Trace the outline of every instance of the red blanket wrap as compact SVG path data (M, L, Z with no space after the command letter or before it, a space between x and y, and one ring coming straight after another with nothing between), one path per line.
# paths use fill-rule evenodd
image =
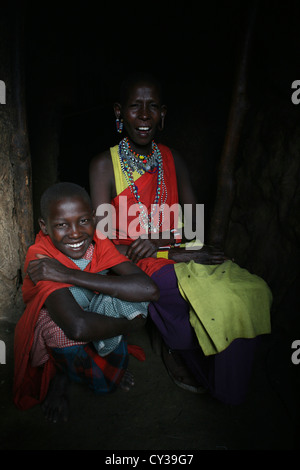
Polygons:
M70 287L70 285L51 281L40 281L35 285L26 274L22 289L24 302L26 306L25 311L16 325L14 347L15 364L13 392L15 405L20 409L27 409L41 402L45 399L48 389L50 381L55 374L55 364L50 358L43 367L32 367L30 361L30 353L33 341L35 325L40 311L49 295L56 290L66 287ZM110 240L104 238L100 240L95 233L94 239L95 249L92 260L85 270L89 272L96 273L128 260L128 259L119 253ZM25 262L25 272L30 261L36 259L36 254L43 254L49 257L54 258L66 266L73 269L80 269L68 257L55 248L49 236L45 236L42 232L39 232L33 245L29 248Z
M112 239L113 243L117 245L121 244L130 245L135 237L130 232L130 226L142 233L146 233L137 222L137 214L135 210L128 214L133 206L137 209L137 200L128 186L124 191L115 197L112 202L116 212L115 222L116 224ZM176 172L172 153L170 149L162 144L158 145L163 161L163 173L166 189L167 187L167 199L165 203L169 208L178 204L178 196ZM151 212L151 205L154 204L157 187L157 171L153 172L146 172L137 179L135 183L138 188L138 193L143 204L147 209L149 215ZM137 264L140 268L150 276L159 269L167 264L175 264L172 260L149 258L141 259ZM177 226L178 216L178 212L171 210L168 215L168 209L166 206L164 224L160 227L160 231L169 231Z

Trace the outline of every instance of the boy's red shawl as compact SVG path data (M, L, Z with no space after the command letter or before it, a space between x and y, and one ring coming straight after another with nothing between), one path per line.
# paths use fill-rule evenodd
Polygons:
M13 392L15 405L20 409L25 410L41 402L45 399L48 389L50 381L55 374L55 366L50 358L43 367L31 367L30 360L30 353L33 341L35 325L40 311L49 295L56 290L69 286L71 285L50 281L40 281L35 285L26 274L22 289L24 302L26 307L24 312L17 324L15 330L14 353L15 367ZM94 238L95 246L94 254L92 260L84 271L91 272L99 272L120 263L128 260L125 256L121 255L113 245L109 239L105 238L100 240L95 234ZM66 266L73 269L79 269L68 257L55 248L49 236L45 236L42 232L39 232L34 243L29 249L26 257L24 270L26 272L28 264L31 260L37 259L35 254L43 254L56 259Z

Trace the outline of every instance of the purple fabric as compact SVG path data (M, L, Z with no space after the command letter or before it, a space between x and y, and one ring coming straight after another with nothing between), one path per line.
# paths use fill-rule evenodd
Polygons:
M244 401L246 396L250 379L255 351L259 338L249 339L235 339L224 352L210 356L204 356L195 333L189 321L189 305L180 294L173 265L166 265L151 276L161 290L159 301L149 304L149 315L161 334L163 340L168 347L180 354L186 365L199 384L207 388L214 397L228 404L238 404Z
M159 330L166 344L169 348L179 350L186 350L199 348L198 342L194 331L189 322L189 305L181 296L178 288L177 279L175 274L174 265L168 264L155 273L151 276L159 288L160 292L160 297L158 301L154 302L149 305L149 314Z

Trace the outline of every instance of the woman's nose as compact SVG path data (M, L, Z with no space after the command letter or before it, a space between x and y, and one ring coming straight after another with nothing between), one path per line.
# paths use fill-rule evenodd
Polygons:
M143 105L142 107L141 105L140 112L140 118L144 120L147 120L149 117L149 110L147 106L148 105Z

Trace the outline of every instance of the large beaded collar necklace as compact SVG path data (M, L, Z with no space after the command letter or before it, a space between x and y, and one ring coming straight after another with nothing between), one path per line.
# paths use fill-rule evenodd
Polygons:
M139 206L139 222L146 232L158 232L164 220L164 208L167 198L167 190L164 179L163 163L161 154L157 145L153 140L152 145L152 152L146 156L135 153L131 148L128 139L124 138L119 144L119 158L122 171L129 187ZM147 171L148 172L157 173L157 184L156 193L150 214L146 211L138 193L138 188L134 182L133 173L135 170L141 175ZM154 220L156 214L156 224Z
M158 163L160 156L160 152L157 146L153 140L152 143L152 150L150 154L145 156L137 153L133 151L127 138L124 138L119 144L119 153L123 161L126 161L129 166L133 171L137 171L139 174L143 174L145 171L149 171L156 167Z

